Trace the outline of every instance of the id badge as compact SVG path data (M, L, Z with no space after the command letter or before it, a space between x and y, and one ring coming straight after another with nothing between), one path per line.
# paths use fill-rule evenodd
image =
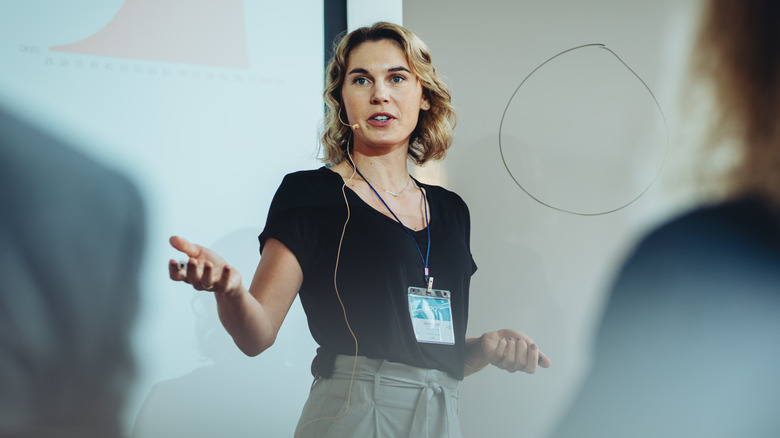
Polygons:
M450 345L454 345L454 333L450 295L450 291L433 289L429 291L425 288L415 287L408 287L408 300L411 319L415 335L418 342Z

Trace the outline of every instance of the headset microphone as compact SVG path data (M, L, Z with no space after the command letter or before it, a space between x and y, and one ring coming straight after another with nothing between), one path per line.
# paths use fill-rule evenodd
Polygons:
M354 130L355 130L359 129L360 125L356 123L352 125L347 124L340 120L340 122L344 125L349 127Z
M340 114L338 116L339 121L345 126L347 126L354 130L356 130L360 127L358 123L356 123L352 125L350 125L346 123L341 119Z

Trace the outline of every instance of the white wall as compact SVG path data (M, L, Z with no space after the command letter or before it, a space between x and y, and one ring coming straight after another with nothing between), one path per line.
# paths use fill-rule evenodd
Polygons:
M362 26L366 26L378 21L384 21L403 25L403 0L392 0L380 2L369 0L347 0L347 22L348 32Z
M528 333L551 358L554 366L535 375L509 374L494 368L466 379L461 387L461 416L465 436L543 437L567 403L588 365L588 346L607 288L618 264L641 231L680 207L670 169L679 161L677 96L695 13L695 2L605 0L582 2L574 0L453 2L444 0L404 1L404 25L416 32L431 47L434 63L451 88L459 119L453 148L443 163L428 165L419 172L424 179L439 181L463 196L472 212L472 249L479 269L473 280L469 335L509 326ZM656 96L666 117L670 139L668 152L663 118L646 89L614 56L601 48L581 49L558 58L536 71L512 98L523 79L552 56L568 49L590 43L604 43L641 77ZM536 201L514 183L501 160L498 132L506 109L501 138L504 155L515 178L535 197L554 208L582 213L602 213L625 206L610 214L587 216L562 212Z
M285 172L317 166L317 127L322 115L323 18L321 1L211 0L81 0L77 1L33 0L0 3L0 97L20 111L79 144L84 150L129 175L140 187L148 210L148 237L140 314L135 339L139 376L125 416L129 432L142 405L152 390L151 406L142 418L151 436L287 436L294 426L310 384L309 364L315 348L299 305L294 305L274 347L258 358L247 358L238 351L217 321L213 297L167 279L167 260L177 255L166 240L174 233L215 248L241 271L247 284L259 259L257 240L272 196ZM192 14L193 8L204 8L207 14ZM63 51L50 51L50 47L63 45Z

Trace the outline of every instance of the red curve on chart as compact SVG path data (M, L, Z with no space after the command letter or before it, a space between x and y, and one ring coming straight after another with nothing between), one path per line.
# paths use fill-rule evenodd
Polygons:
M147 60L244 69L248 69L247 39L242 0L127 0L108 24L93 35L74 43L50 47L51 51Z

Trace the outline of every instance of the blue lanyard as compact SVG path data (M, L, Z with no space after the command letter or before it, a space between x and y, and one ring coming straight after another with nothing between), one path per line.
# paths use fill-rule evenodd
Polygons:
M430 291L432 287L433 279L429 274L428 264L431 244L430 229L427 216L427 200L424 192L421 187L419 188L423 197L424 211L424 216L427 233L427 248L425 257L423 257L422 252L414 237L412 235L408 228L404 225L371 184L355 166L355 169L358 174L368 185L388 210L407 233L414 244L424 265L424 274L428 289Z

